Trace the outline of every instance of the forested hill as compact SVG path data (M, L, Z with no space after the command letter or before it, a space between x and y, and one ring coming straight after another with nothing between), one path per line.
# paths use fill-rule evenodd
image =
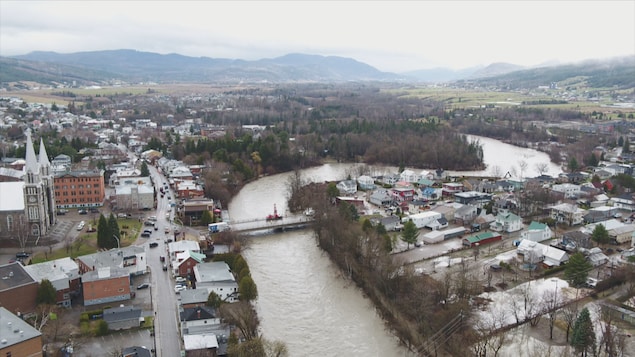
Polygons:
M503 89L535 88L556 83L562 88L569 86L580 86L592 88L611 88L622 89L635 88L635 55L607 61L587 61L583 63L545 67L522 70L495 76L468 80L461 80L456 83L464 83L471 82L484 87L495 87Z

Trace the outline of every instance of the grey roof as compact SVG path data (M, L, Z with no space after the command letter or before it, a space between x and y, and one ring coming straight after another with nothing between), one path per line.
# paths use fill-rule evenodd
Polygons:
M5 308L0 306L0 338L2 341L2 349L6 348L13 345L41 336L40 332L19 317L15 315Z
M125 277L129 275L128 271L126 269L113 267L103 267L97 269L93 271L88 271L82 275L82 282L89 282L108 279Z
M21 286L31 284L36 282L27 272L24 268L21 263L15 262L0 266L0 292L11 289Z
M195 265L194 270L196 281L200 283L205 282L218 282L235 281L235 279L231 272L227 263L221 261L217 262L209 262Z
M122 307L111 308L103 310L103 319L108 323L123 321L134 319L138 319L142 314L142 309L132 306L120 306Z
M143 346L134 346L130 347L127 347L122 350L122 355L126 357L152 357L152 355L151 351L147 348Z
M123 259L126 257L131 257L144 252L145 248L133 245L119 249L113 249L106 251L99 252L78 257L78 259L93 270L95 270L101 267L123 267Z
M182 305L206 302L208 298L209 294L209 290L202 288L195 289L190 289L180 292L180 301Z

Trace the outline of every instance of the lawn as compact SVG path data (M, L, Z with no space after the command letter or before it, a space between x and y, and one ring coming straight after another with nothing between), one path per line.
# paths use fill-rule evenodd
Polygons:
M58 259L66 257L70 257L74 259L80 256L94 253L98 251L97 242L97 232L83 233L78 236L72 244L66 245L58 249L47 252L43 252L35 254L32 259L32 264L40 263L46 261ZM118 222L121 233L121 247L125 247L133 244L136 240L140 231L142 223L134 219L120 219Z

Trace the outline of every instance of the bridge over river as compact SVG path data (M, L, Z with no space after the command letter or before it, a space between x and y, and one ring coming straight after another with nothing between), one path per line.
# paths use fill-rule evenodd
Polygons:
M311 225L314 221L313 217L304 215L290 215L286 216L282 216L278 219L259 219L239 221L230 221L230 225L231 231L238 233L245 233L270 230L277 231L282 231L307 227Z

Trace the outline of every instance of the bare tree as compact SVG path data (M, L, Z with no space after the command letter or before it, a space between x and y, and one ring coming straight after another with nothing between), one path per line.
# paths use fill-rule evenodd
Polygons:
M545 174L548 170L548 163L542 162L538 163L536 163L535 166L536 171L538 171L539 175L541 175Z
M520 181L522 182L524 178L524 173L528 166L528 163L524 160L520 160L518 164L520 169Z
M492 176L493 177L497 178L501 178L503 175L501 167L497 165L493 165L495 166L492 166L490 171Z
M554 327L560 308L562 304L562 294L558 295L557 284L556 289L552 291L545 291L542 298L542 307L544 311L548 318L549 330L550 335L550 339L553 339L553 331Z
M577 303L572 303L574 304L569 304L564 307L561 311L562 316L564 321L566 325L566 340L569 341L569 335L577 318L578 312L579 314Z

